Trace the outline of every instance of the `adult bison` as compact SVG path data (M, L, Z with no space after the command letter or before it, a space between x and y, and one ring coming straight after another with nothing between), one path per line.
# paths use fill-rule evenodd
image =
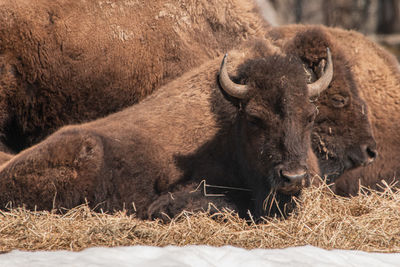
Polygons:
M368 106L370 111L369 115L377 144L379 156L374 164L366 167L349 172L342 176L336 183L336 190L339 194L348 195L356 195L359 191L359 184L370 187L375 189L379 189L379 184L382 179L388 183L399 181L400 166L399 162L400 154L400 79L399 64L395 57L376 44L355 32L350 33L337 29L331 33L339 40L347 40L346 44L348 51L352 69L360 86L360 91Z
M329 46L332 51L335 68L331 84L328 89L321 93L315 101L319 112L316 118L312 135L312 148L318 159L321 174L328 178L329 182L335 181L344 172L358 167L368 165L374 161L378 154L370 120L369 101L366 105L364 98L368 99L366 88L380 87L384 88L389 85L377 80L381 74L377 72L370 72L377 64L367 63L370 57L376 58L385 52L361 35L354 32L321 26L290 25L272 28L268 31L266 36L271 43L288 52L298 55L305 64L305 68L310 74L310 79L315 80L315 73L319 72L319 63L326 55L325 47ZM367 169L375 168L372 166Z
M63 125L91 120L122 109L136 102L157 88L188 70L220 55L239 44L242 40L252 36L260 35L264 22L254 10L255 7L251 1L232 0L203 0L197 1L167 0L138 1L128 0L105 1L93 0L62 1L42 0L25 1L1 0L0 8L0 150L16 152L33 144Z
M332 60L335 67L332 80L328 88L319 94L318 98L313 100L319 110L315 121L312 133L312 147L319 163L320 175L327 179L328 184L336 181L344 172L369 165L375 160L378 154L374 137L369 118L370 114L368 107L363 98L363 89L365 85L362 77L369 76L367 72L357 71L358 65L363 64L360 57L360 61L352 61L353 55L346 44L353 41L354 32L319 26L290 25L290 26L275 27L268 30L266 36L268 40L277 50L287 54L293 54L301 58L309 80L313 81L321 74L326 56L326 47L330 47L333 52ZM189 198L190 207L205 199L198 200L194 194L188 195L184 189L175 193L173 197L165 194L162 204L156 202L152 205L157 209L172 213L176 207L182 209L178 200ZM371 54L378 57L380 52L369 47L362 47L364 55ZM336 192L342 193L341 182L340 178ZM365 38L358 34L357 37L367 42ZM218 189L218 193L225 190ZM337 36L338 31L342 36Z
M248 209L257 217L266 214L273 203L265 201L271 193L279 203L287 202L309 183L309 168L310 136L317 110L309 99L327 88L332 77L333 68L329 54L325 73L315 83L307 84L302 62L298 57L277 52L264 41L259 40L229 53L229 63L225 57L218 77L219 59L213 60L169 83L138 104L104 118L89 123L64 127L40 143L21 152L0 168L0 203L3 207L9 200L19 205L24 203L29 208L47 209L63 207L70 208L88 201L91 206L110 210L126 208L130 211L136 210L138 217L143 218L156 216L171 204L164 198L169 193L188 194L203 180L208 184L248 190L246 198L242 198L244 194L236 191L216 199L215 203L236 209L242 215ZM204 201L195 200L201 205L212 200L205 195L199 195ZM182 206L189 207L190 198L182 198L189 202ZM231 81L227 71L235 76ZM180 210L174 208L172 215Z

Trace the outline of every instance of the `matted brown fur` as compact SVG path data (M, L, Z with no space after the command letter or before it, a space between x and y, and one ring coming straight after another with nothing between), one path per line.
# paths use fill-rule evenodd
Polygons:
M215 58L238 45L242 40L259 35L265 23L256 11L256 7L251 1L231 0L199 0L140 1L120 0L108 1L90 0L64 1L42 0L22 1L0 0L0 136L1 140L0 149L17 151L33 144L63 125L91 120L119 110L136 102L160 86L207 60Z
M393 192L388 186L381 192L370 191L351 198L343 198L333 194L324 186L304 190L297 212L287 220L269 219L257 225L239 218L236 214L228 211L210 216L204 213L183 213L177 218L168 223L163 224L158 221L145 221L137 219L133 214L129 216L124 212L109 214L92 212L86 205L67 211L62 215L51 212L38 212L21 209L0 212L0 251L9 251L14 249L31 250L58 250L62 249L76 251L93 246L105 246L109 247L139 245L163 246L170 245L210 245L217 246L230 245L249 249L258 248L279 248L308 245L329 249L354 249L372 252L400 252L400 199L399 192Z

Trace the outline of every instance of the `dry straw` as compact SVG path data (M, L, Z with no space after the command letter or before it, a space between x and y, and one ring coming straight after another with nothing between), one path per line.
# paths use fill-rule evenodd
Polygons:
M48 212L28 211L22 208L15 208L8 211L0 211L0 251L8 251L13 249L34 250L51 250L64 249L77 251L88 247L100 246L150 245L154 246L200 244L206 244L215 246L230 245L247 248L282 248L291 246L312 245L329 249L354 249L379 252L400 252L400 201L399 192L392 190L393 186L386 185L380 192L363 189L357 197L345 198L332 194L327 186L307 188L298 202L298 210L287 219L270 218L257 225L239 218L233 212L225 211L210 217L205 213L183 213L169 223L162 223L158 221L144 221L121 212L112 215L92 212L86 205L79 206L63 214Z

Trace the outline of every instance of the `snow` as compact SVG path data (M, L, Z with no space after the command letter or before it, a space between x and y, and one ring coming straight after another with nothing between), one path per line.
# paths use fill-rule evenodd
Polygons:
M282 249L261 249L247 250L230 246L219 247L203 246L188 246L184 247L168 246L163 248L146 246L132 246L130 247L123 247L107 248L101 247L89 248L79 252L61 251L48 251L28 252L16 250L0 255L0 267L17 267L39 266L43 267L52 266L60 267L67 266L97 266L101 267L112 266L122 266L171 267L179 266L184 267L201 267L210 266L214 267L259 266L289 267L294 266L298 267L307 266L329 267L344 266L381 266L400 266L400 253L387 254L381 253L369 253L352 250L326 250L312 246L294 247Z

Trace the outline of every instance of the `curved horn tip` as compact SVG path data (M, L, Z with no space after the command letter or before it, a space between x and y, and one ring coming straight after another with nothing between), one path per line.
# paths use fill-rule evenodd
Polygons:
M331 56L331 51L329 47L327 47L326 51L327 49L327 59L331 58L329 59L331 59L332 55Z
M223 58L221 64L219 73L221 74L223 68L226 63L228 55L228 53L226 53Z

